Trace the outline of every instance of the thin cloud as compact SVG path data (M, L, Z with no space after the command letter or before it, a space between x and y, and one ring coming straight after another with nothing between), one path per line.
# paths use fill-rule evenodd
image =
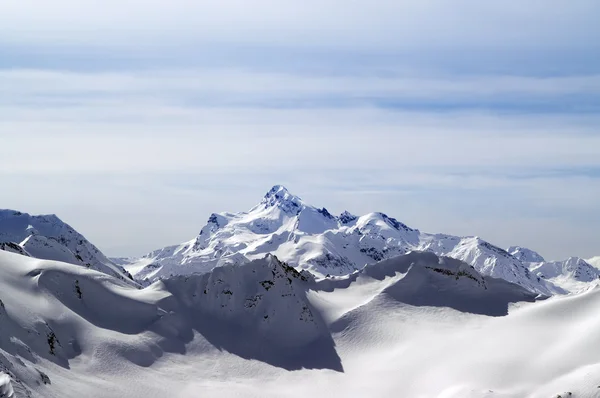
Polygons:
M591 0L582 0L567 2L529 1L526 6L520 1L491 1L461 0L450 2L439 0L425 2L414 0L403 1L381 0L343 2L338 0L291 2L271 0L260 0L250 3L240 0L179 0L169 1L116 0L94 1L58 0L50 3L31 0L8 0L0 4L0 24L3 28L3 42L37 43L56 43L57 39L63 44L81 43L120 46L163 44L224 43L258 43L353 47L370 46L397 48L408 46L436 47L441 46L515 46L523 48L530 46L555 47L585 42L592 44L598 32L596 20L599 10L598 2Z
M545 77L505 75L435 76L411 75L400 75L387 77L365 76L332 76L220 69L187 70L141 71L134 73L88 73L45 70L13 70L0 70L0 83L7 94L34 95L80 95L84 101L86 95L101 94L123 95L128 94L151 94L157 96L181 95L206 92L220 96L251 95L250 99L260 100L269 98L340 95L368 98L373 96L397 98L409 100L435 99L439 101L471 98L475 101L483 98L508 96L517 100L524 97L572 95L573 94L600 96L600 74L590 75Z
M600 78L597 69L600 3L590 0L568 2L476 0L442 1L254 1L137 0L75 1L8 0L0 3L0 138L0 174L3 207L60 215L110 254L137 254L193 237L212 211L239 211L251 207L272 184L282 183L315 205L358 213L382 210L417 228L429 231L482 236L500 245L527 244L551 258L597 255L599 177L592 171L600 169Z

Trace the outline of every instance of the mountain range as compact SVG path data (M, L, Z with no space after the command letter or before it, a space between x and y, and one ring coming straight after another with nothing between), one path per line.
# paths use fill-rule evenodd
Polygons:
M546 261L539 253L524 247L512 246L505 250L475 236L462 237L445 234L426 233L410 227L394 218L380 212L356 216L345 210L341 215L333 215L325 208L319 208L308 204L282 186L277 185L267 192L258 204L246 212L233 213L227 212L211 214L206 224L195 238L181 244L164 247L139 258L108 258L82 235L54 215L34 216L14 210L0 210L0 248L36 258L60 261L88 267L117 277L135 286L148 284L167 277L208 272L216 267L229 264L238 265L272 254L296 269L308 271L318 278L347 275L379 261L415 251L429 252L461 260L471 265L483 275L501 278L521 286L532 292L548 296L582 291L597 283L600 277L600 270L589 262L598 262L597 258L586 260L576 257L560 261Z
M597 339L600 271L589 262L575 256L563 261L547 261L535 251L517 245L504 250L480 238L424 233L382 213L332 215L327 209L311 206L281 186L275 186L248 212L212 214L197 236L179 245L165 247L140 258L107 258L99 249L55 215L34 216L14 210L0 210L0 398L143 397L233 397L279 397L285 389L290 397L369 396L422 396L442 398L477 397L591 397L597 394L600 366Z
M267 192L260 202L247 212L233 213L213 213L197 236L186 242L156 250L140 258L114 260L129 270L138 281L147 284L166 277L207 272L217 266L228 264L242 264L270 253L294 267L307 270L319 277L346 275L376 262L414 251L424 251L461 260L473 266L481 274L503 279L521 286L530 291L545 295L561 294L585 289L588 285L580 282L594 284L600 277L600 271L582 259L575 257L562 261L546 262L542 256L530 249L514 246L505 250L475 236L466 237L426 233L410 227L394 218L379 212L356 216L346 211L339 215L333 215L325 208L319 208L308 204L282 186L277 185Z

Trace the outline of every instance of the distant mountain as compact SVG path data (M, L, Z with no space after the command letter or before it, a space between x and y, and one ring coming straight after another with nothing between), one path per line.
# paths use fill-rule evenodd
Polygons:
M596 268L584 260L578 257L572 257L563 261L559 261L532 263L530 265L531 272L542 278L547 280L560 287L570 292L576 292L581 290L585 290L594 285L600 284L600 269Z
M540 254L530 249L518 246L510 246L507 251L513 256L519 260L523 262L544 262L545 260Z
M0 210L0 249L42 259L65 262L97 270L119 278L130 283L134 283L130 274L122 267L112 262L82 235L61 220L55 215L41 215L35 216L13 210Z
M311 206L279 184L270 189L260 202L247 212L212 214L198 236L179 245L169 246L152 252L141 258L121 261L138 279L146 283L170 276L207 272L218 266L243 263L272 254L299 270L306 269L320 277L331 275L346 275L361 269L366 265L413 251L426 251L464 261L484 275L501 278L517 284L532 292L547 295L566 292L550 282L531 273L528 266L521 260L510 253L477 237L462 237L440 234L428 234L412 228L383 213L377 212L358 217L346 211L338 216L331 214L327 209Z

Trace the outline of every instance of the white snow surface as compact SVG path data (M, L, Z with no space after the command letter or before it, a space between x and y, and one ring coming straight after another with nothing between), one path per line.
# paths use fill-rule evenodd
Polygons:
M118 277L129 283L134 284L123 267L117 265L111 261L83 236L55 215L32 215L13 210L0 210L0 249L5 250L43 259L60 261L87 267Z
M9 375L3 372L0 372L0 398L14 398L14 390L12 386L11 380Z
M42 260L0 250L0 393L10 385L17 397L47 398L114 397L248 397L315 397L426 397L443 398L484 397L543 398L561 396L597 398L600 381L600 287L576 295L558 296L536 301L536 294L504 280L481 275L475 268L461 261L428 253L415 252L373 264L349 275L316 280L269 256L241 265L226 265L205 273L164 279L140 290L112 276L64 262Z
M31 256L22 246L16 243L12 242L0 242L0 250L14 253L26 256Z
M507 253L508 252L519 260L523 262L534 262L538 263L540 262L544 262L545 260L540 254L530 249L518 246L512 246L507 249Z
M595 267L600 269L600 256L596 256L586 260L588 263Z
M414 229L383 213L372 213L359 217L344 211L340 216L331 215L325 208L319 208L309 205L282 186L276 185L266 194L260 203L247 212L212 214L198 236L186 242L154 251L138 259L133 259L124 265L136 278L147 284L165 277L207 272L220 265L244 263L271 253L297 269L306 269L319 276L334 275L339 276L346 275L378 261L414 251L428 251L462 260L472 265L482 274L501 278L520 285L533 292L548 295L568 292L550 281L531 274L527 260L537 258L531 250L518 248L525 254L516 257L508 252L477 237L461 237L442 234L430 234Z

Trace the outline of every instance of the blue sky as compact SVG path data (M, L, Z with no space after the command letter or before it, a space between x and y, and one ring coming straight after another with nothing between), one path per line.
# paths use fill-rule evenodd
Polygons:
M134 255L194 237L212 212L247 210L273 185L282 184L309 202L338 213L346 209L357 214L381 210L420 230L482 236L498 245L527 245L549 258L600 255L600 57L600 4L596 1L466 1L290 1L256 0L251 6L239 0L207 1L58 1L10 0L0 3L0 137L10 144L0 147L1 206L34 213L57 213L110 255Z

